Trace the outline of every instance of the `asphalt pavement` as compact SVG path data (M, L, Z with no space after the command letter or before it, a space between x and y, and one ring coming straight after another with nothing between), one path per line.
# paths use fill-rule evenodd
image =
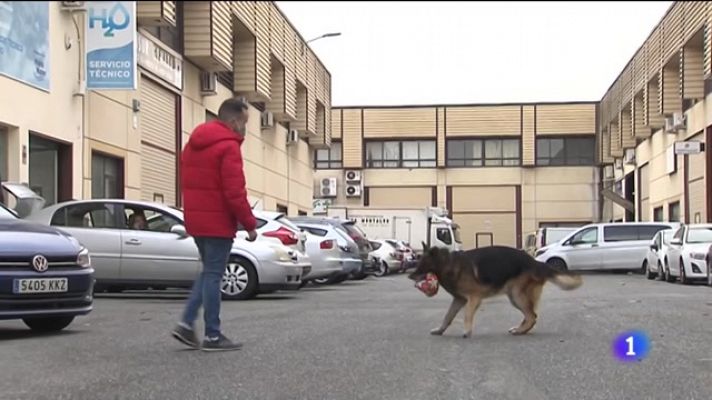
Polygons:
M0 321L0 398L5 399L341 399L545 399L712 399L712 288L650 281L639 275L586 275L582 288L569 293L547 284L540 307L538 324L528 336L510 336L506 329L519 323L521 318L505 297L486 301L476 316L473 337L463 339L461 314L442 338L429 335L429 330L438 325L451 299L443 290L435 298L426 298L402 275L368 279L324 287L307 287L298 292L275 294L244 302L223 302L222 323L226 334L245 343L242 351L215 354L186 349L168 335L184 304L183 292L139 293L100 296L96 301L91 315L77 319L64 333L45 336L32 335L21 322ZM610 344L619 333L631 329L645 330L653 344L647 359L624 364L613 357Z

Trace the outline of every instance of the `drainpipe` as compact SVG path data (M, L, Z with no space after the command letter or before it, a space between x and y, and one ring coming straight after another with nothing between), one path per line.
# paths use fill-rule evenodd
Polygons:
M75 27L77 37L78 57L77 84L77 89L74 94L75 97L81 97L81 124L79 128L80 134L80 187L81 199L86 199L86 195L84 190L85 156L85 147L86 131L85 129L87 116L86 107L86 83L83 76L84 62L83 63L84 48L83 37L81 33L81 29L77 20L76 12L72 12L71 17Z

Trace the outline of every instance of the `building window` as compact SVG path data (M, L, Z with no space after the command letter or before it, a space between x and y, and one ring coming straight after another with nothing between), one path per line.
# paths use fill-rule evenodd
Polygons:
M520 139L469 139L467 140L448 140L447 145L447 166L452 167L471 167L494 166L518 166L521 164L520 147Z
M668 205L668 221L671 222L680 222L680 203L681 202L677 201Z
M123 159L102 154L93 151L92 156L92 164L91 168L92 180L92 198L123 198Z
M276 207L276 211L283 214L287 215L288 213L288 207L280 204L277 204Z
M374 141L366 142L366 168L432 168L436 167L436 142L433 140L412 140L410 141Z
M44 198L47 206L57 203L58 199L59 181L59 144L34 135L30 135L29 142L29 184L31 189L40 196Z
M338 142L332 142L329 149L318 149L315 153L315 158L314 163L315 169L338 169L342 168L342 143Z
M653 221L656 222L662 222L664 221L664 217L663 208L662 206L655 208L653 212Z
M298 216L307 216L308 214L307 212L302 210L298 210Z
M558 166L593 165L595 157L595 138L539 138L536 142L536 164L542 166Z

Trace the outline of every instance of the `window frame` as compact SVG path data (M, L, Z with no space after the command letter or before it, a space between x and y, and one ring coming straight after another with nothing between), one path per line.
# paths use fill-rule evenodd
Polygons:
M437 138L391 138L389 139L368 139L363 141L363 158L364 168L375 169L420 169L437 168L438 159L437 154ZM405 143L418 143L418 155L416 159L411 158L405 159L403 148ZM384 143L397 143L398 147L398 154L396 159L385 159ZM434 151L433 158L422 158L421 153L421 142L432 143ZM369 144L381 144L381 158L373 160L369 159ZM395 166L390 165L386 166L386 163L391 164L395 163ZM414 163L418 165L405 165Z
M475 137L455 137L446 139L445 148L445 164L447 168L515 168L522 167L523 163L522 148L523 145L521 136L479 136ZM449 150L453 142L481 142L480 149L480 158L451 158L449 154ZM488 158L486 149L488 141L500 141L503 155L499 158ZM504 157L504 148L503 141L517 142L518 153L517 158ZM499 165L487 164L488 160L497 160L502 163ZM479 160L479 165L467 165L466 162L475 162ZM516 164L505 164L505 161L511 161L516 159ZM462 162L463 165L454 165L453 162Z
M327 149L318 149L314 150L313 161L313 169L318 170L343 169L343 143L340 141L332 141L331 146ZM318 158L319 150L328 150L328 157L326 160ZM334 154L333 150L333 146L337 144L339 145L339 151L338 149L339 158L337 159L332 158ZM329 166L326 167L318 166L325 163Z
M121 230L125 222L120 216L124 215L123 205L115 202L91 201L68 204L57 209L53 212L49 221L49 225L53 227L76 229L102 229ZM92 226L77 226L69 224L69 209L78 209L83 211L81 215L82 220L88 214L103 209L113 212L113 226L104 226L100 227ZM55 219L61 215L63 219L62 224L58 224ZM114 208L110 211L107 206ZM91 217L93 226L93 217Z
M596 140L595 136L583 135L544 135L536 137L535 144L534 160L537 167L564 167L571 166L590 167L596 165L596 155L595 151L596 147ZM592 141L590 163L569 163L569 159L567 141L571 141L573 140L588 140ZM563 140L563 155L564 153L563 163L559 164L551 164L551 160L557 160L561 158L553 157L539 157L538 153L541 141L550 141L553 140ZM541 159L546 159L550 162L545 164L540 162ZM580 160L582 158L578 157L576 158Z
M668 222L681 222L681 205L680 200L668 203ZM673 217L672 211L675 207L676 208L677 214L677 218L673 220L672 215Z
M94 198L93 188L94 190L94 165L95 157L100 158L104 166L104 172L106 171L105 166L107 162L116 162L116 181L115 183L116 199L123 199L125 196L124 190L125 182L125 175L124 171L125 165L125 160L124 158L100 151L92 149L91 154L92 172L91 170L92 192L92 198ZM105 172L102 176L103 180L102 185L104 189L104 193L106 193L106 188L104 185L107 174ZM112 198L103 195L96 198Z

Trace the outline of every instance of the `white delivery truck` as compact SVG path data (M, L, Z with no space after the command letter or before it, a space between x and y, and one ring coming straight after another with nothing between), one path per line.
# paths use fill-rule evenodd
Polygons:
M431 247L441 247L453 250L461 250L462 248L458 227L447 215L447 210L434 207L410 209L396 208L348 207L349 208L330 207L326 214L331 217L338 217L354 221L361 230L366 234L369 239L397 239L408 243L417 253L422 253L422 242Z

